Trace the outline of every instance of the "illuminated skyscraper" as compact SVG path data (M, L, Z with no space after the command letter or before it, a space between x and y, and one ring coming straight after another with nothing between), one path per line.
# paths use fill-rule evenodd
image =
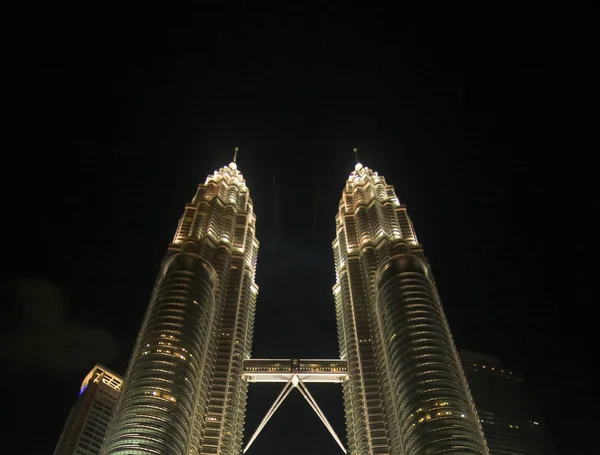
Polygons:
M55 451L53 455L95 455L99 454L108 426L111 417L119 396L123 382L121 377L100 365L96 365L89 373L82 382L78 400L71 411Z
M548 429L541 418L541 413L535 404L531 393L520 375L505 366L499 359L482 354L461 350L460 356L479 415L491 455L556 455L556 450L551 439Z
M382 176L357 162L343 192L336 221L336 238L333 245L337 282L333 288L341 356L348 364L348 380L343 384L349 452L354 455L488 454L480 424L438 294L429 263L425 257L405 208Z
M300 391L343 451L352 455L380 455L489 454L482 430L438 295L432 273L404 206L400 204L391 185L375 172L357 163L347 182L336 219L336 238L333 244L337 280L334 291L341 359L249 359L257 291L254 279L258 246L255 236L255 219L248 190L234 160L208 177L186 207L173 240L162 263L125 378L123 389L102 453L106 455L240 455L248 382L282 382L286 384L243 451L248 449L292 389ZM343 383L348 440L348 451L309 392L307 383Z
M240 452L245 411L247 384L242 378L243 359L249 359L257 289L254 279L258 245L255 235L255 218L249 193L242 175L238 170L234 158L233 162L208 176L184 211L172 242L162 263L125 377L123 391L102 452L107 455L126 454L164 454L173 455L236 454Z

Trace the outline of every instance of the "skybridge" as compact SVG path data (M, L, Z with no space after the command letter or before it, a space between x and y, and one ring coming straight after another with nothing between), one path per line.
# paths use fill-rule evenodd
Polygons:
M271 383L278 382L286 384L283 389L261 422L259 426L243 450L245 454L249 448L281 404L295 387L306 400L328 430L343 452L348 453L308 389L305 383L343 383L347 378L347 362L339 359L250 359L244 361L243 379L250 383L264 382Z

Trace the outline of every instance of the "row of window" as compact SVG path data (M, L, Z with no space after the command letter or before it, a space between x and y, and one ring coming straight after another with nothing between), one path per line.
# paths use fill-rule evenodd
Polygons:
M146 355L154 352L157 353L164 354L179 358L186 360L186 357L177 352L166 349L157 349L154 351L144 351L141 355Z
M465 418L467 414L461 413L460 414L456 413L456 414L450 411L439 411L441 412L432 413L428 413L418 419L418 423L423 423L424 421L428 421L444 417L451 415L460 415L460 417ZM410 426L415 427L416 423L414 423Z
M176 398L170 395L163 393L159 391L155 391L149 392L151 391L146 391L145 394L155 396L153 397L164 399L173 402L177 402Z
M496 368L494 367L489 367L492 371L496 371ZM481 365L482 368L486 369L489 368L485 365ZM500 369L499 370L500 372L505 373L505 371L506 370ZM507 371L506 371L506 373L511 374L512 376L513 372ZM478 364L474 363L473 365L474 367L478 367Z
M324 373L333 372L347 372L347 368L343 367L337 368L331 367L327 368L323 368L307 367L302 366L298 368L299 371L312 372L326 372ZM273 373L282 372L290 372L290 367L284 368L257 367L256 367L246 367L244 371L257 371Z

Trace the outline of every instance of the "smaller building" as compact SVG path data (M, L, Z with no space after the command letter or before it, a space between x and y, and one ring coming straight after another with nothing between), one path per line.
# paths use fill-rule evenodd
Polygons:
M547 428L544 424L539 410L528 388L519 374L505 366L499 359L486 355L463 350L460 355L463 366L489 448L490 455L557 455Z
M53 455L98 455L106 435L109 422L121 391L123 380L120 376L104 367L97 364L89 373L82 382L78 400L71 410L55 451Z

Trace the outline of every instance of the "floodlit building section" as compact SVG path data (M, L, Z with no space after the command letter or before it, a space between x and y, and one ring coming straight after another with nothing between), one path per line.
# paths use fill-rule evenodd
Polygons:
M258 288L254 281L258 246L255 234L255 217L248 189L235 161L208 176L184 211L160 269L127 371L122 394L102 454L236 455L240 453L246 401L247 383L242 379L244 359L249 358Z
M96 365L83 380L79 392L78 400L72 409L53 455L95 455L99 453L107 431L109 422L121 391L123 381L120 376L100 365Z
M349 452L358 455L484 454L488 453L480 424L440 301L431 271L404 205L400 204L393 187L380 175L358 162L345 185L336 219L336 238L333 242L336 282L333 288L341 358L347 362L348 378L343 384Z

